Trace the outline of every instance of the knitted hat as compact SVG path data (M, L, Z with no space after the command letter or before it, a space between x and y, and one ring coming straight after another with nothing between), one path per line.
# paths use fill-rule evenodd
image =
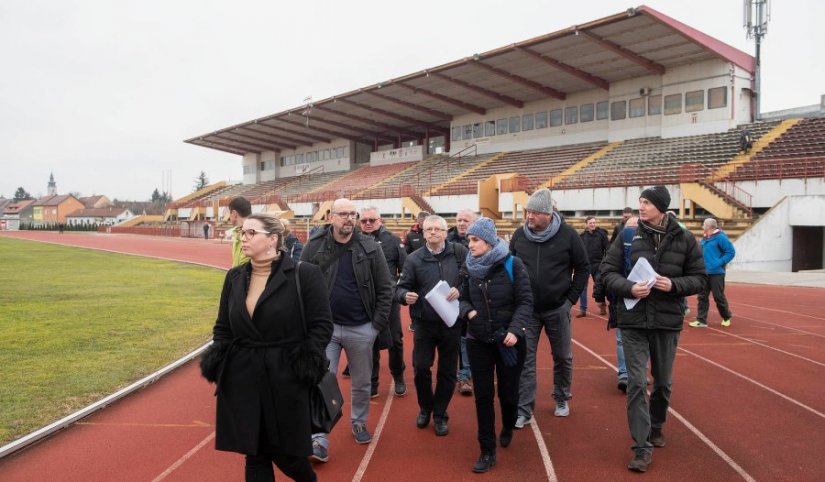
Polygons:
M466 233L467 236L473 235L486 242L492 246L496 245L498 241L496 228L493 220L486 217L480 217L469 227Z
M641 193L640 198L648 199L661 213L665 213L668 209L671 199L669 192L663 185L658 185L646 189Z
M534 192L530 197L525 208L528 210L544 213L552 213L552 204L551 191L545 187Z

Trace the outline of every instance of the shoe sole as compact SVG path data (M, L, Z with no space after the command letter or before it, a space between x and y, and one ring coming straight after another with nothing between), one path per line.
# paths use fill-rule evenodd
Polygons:
M381 395L378 393L373 393L375 394L371 394L370 397L372 399L378 398Z
M487 468L483 469L478 469L474 468L471 470L475 473L485 473L489 471L494 465L495 467L495 462L492 462Z
M530 425L532 421L532 419L529 419L522 424L521 425L517 423L514 426L515 429L523 429L525 425Z
M397 397L403 397L407 392L406 388L405 390L400 392L397 390L394 391L394 395Z
M707 326L707 324L692 324L692 323L688 325L695 328L706 328Z
M323 458L317 456L313 454L314 455L309 456L309 460L312 462L325 463L329 460L329 457Z

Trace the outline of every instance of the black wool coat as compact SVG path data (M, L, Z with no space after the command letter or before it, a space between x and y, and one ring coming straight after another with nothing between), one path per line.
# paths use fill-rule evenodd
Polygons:
M312 452L309 406L310 383L300 381L291 368L290 360L299 348L308 347L322 353L331 338L333 328L326 284L318 267L304 262L300 268L302 295L306 321L306 332L302 321L295 278L296 268L294 261L282 253L279 261L273 262L273 270L255 308L253 317L249 317L246 301L251 265L246 263L232 269L227 273L221 296L219 312L213 331L214 343L231 343L219 373L217 389L216 449L246 454L271 453L307 458Z

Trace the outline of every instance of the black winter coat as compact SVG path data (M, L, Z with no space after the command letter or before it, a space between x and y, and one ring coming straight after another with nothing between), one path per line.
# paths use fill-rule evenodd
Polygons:
M533 316L533 300L529 277L522 261L518 257L513 257L513 281L511 282L505 266L505 260L501 260L491 267L486 277L481 279L468 275L462 286L460 301L460 317L467 320L467 328L469 335L482 342L489 342L493 334L501 327L523 340L525 330ZM478 314L472 319L468 319L466 314L475 309Z
M366 236L372 236L380 245L386 260L391 280L395 286L407 257L407 254L403 246L399 237L395 235L382 225L378 230L372 233L362 233Z
M216 449L251 454L258 454L262 437L273 452L298 457L308 457L312 452L309 407L309 384L300 381L291 368L290 360L301 346L308 346L321 353L330 341L333 329L326 286L318 268L310 265L301 266L301 288L306 321L306 332L302 321L297 296L295 264L290 257L282 255L281 260L274 263L272 272L254 310L254 317L249 317L246 301L251 265L247 263L231 269L226 276L213 335L214 343L231 343L222 365L217 387Z
M424 237L423 231L419 224L414 224L411 228L407 233L405 237L405 242L404 244L406 253L410 254L426 244Z
M592 233L586 229L582 232L580 236L585 247L592 270L596 270L601 262L607 249L608 249L610 245L608 238L607 231L602 228L597 227Z
M393 296L393 283L390 278L386 260L382 251L374 238L356 231L351 234L354 238L347 248L352 251L353 268L358 285L360 297L376 331L380 333L387 324ZM324 265L324 260L333 255L336 248L330 225L318 230L309 240L302 253L301 260L317 265ZM327 284L327 289L331 291L336 279L338 264L338 260L329 264L323 272Z
M453 227L448 229L447 241L450 242L458 243L462 245L466 248L468 248L469 241L467 237L459 235L457 227Z
M528 272L532 287L535 312L539 313L558 308L568 301L572 304L577 303L581 292L585 287L591 269L581 238L574 229L562 221L559 231L550 239L542 243L536 243L527 239L521 226L514 232L510 242L510 252L522 260Z
M621 236L613 242L601 265L601 275L606 289L619 297L617 316L619 328L646 329L682 330L684 315L680 303L680 298L701 292L707 281L703 256L701 248L692 234L681 228L674 219L670 219L659 246L655 247L652 232L642 224L638 227L632 241L631 254L632 267L642 257L646 258L657 274L671 278L673 289L667 293L653 288L648 297L640 300L632 310L627 310L621 298L632 298L631 290L634 284L624 276L624 248Z
M426 246L417 250L407 257L396 291L396 300L403 305L407 305L405 298L406 294L411 291L417 293L419 297L416 303L410 307L410 314L413 319L431 322L443 323L440 317L426 300L425 296L442 279L452 287L460 289L463 278L459 272L463 270L466 257L468 251L461 244L446 242L445 249L435 257Z

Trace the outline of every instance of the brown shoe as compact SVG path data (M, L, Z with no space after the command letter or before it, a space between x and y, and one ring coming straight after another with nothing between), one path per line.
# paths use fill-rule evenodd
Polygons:
M466 396L470 396L473 392L473 388L472 384L470 380L462 380L458 382L458 389L459 393Z
M661 428L651 428L651 431L649 435L648 440L653 446L658 448L665 447L666 441Z
M582 318L587 316L587 313L584 311L583 311L576 315L576 318Z
M607 313L606 304L604 303L599 303L599 314L602 315L606 315Z
M633 458L628 465L628 469L632 471L639 472L646 472L649 464L652 463L652 454L649 452L636 452Z

